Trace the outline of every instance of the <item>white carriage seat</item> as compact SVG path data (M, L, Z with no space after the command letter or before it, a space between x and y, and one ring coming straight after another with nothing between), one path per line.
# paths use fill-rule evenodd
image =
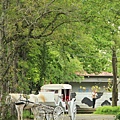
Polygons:
M56 106L57 102L56 104L55 95L55 93L53 92L39 92L39 94L43 96L45 100L44 99L44 103L41 99L38 100L40 104L41 103L47 105Z

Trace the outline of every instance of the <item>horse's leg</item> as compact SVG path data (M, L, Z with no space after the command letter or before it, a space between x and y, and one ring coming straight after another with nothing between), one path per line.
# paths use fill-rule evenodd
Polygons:
M34 120L37 120L37 114L38 116L37 107L32 107L31 110L34 116Z
M24 105L20 105L20 114L21 120L23 120L23 113Z
M20 113L19 106L17 105L15 105L17 112L18 120L20 120Z

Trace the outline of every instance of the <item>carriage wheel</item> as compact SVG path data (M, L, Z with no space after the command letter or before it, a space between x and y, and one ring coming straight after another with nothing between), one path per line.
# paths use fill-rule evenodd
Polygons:
M57 106L57 108L56 106L53 112L53 120L63 120L64 116L64 111L62 107L61 106Z
M39 112L39 116L38 120L40 119L41 120L45 120L46 115L45 112L46 111L40 110Z
M53 120L53 118L52 114L48 112L47 114L46 112L45 119L46 120Z

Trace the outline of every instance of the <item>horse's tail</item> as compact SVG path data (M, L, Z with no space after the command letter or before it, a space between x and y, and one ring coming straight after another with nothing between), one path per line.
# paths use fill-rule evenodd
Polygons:
M41 94L40 93L39 98L43 101L41 102L45 102L45 96Z

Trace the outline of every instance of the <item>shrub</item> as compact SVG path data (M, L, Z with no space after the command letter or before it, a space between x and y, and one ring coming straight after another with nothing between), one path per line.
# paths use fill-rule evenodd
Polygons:
M118 113L117 114L115 120L120 120L120 112Z
M101 107L98 107L94 113L95 114L110 114L115 115L120 112L120 107L118 106L113 106L115 107L109 106L105 106Z

